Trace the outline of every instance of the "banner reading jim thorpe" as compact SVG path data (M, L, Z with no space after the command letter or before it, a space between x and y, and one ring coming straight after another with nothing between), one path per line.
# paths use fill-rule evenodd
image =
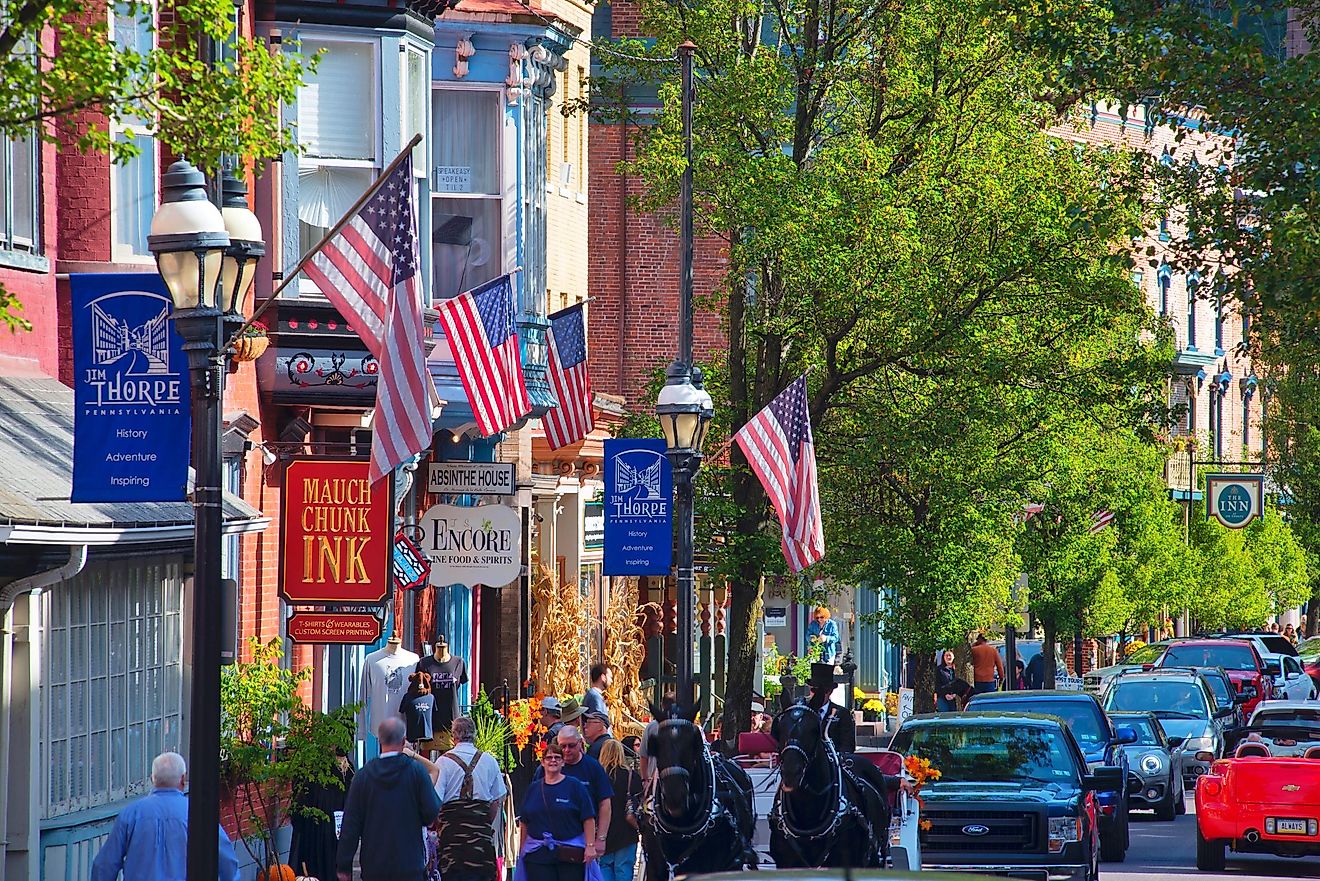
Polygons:
M602 573L606 575L668 575L671 569L673 541L672 509L673 493L672 467L665 454L665 441L658 439L612 439L604 441L604 529Z
M184 501L189 460L190 400L187 363L182 341L169 320L172 304L161 277L155 272L138 274L72 274L70 278L75 418L72 502L145 501Z

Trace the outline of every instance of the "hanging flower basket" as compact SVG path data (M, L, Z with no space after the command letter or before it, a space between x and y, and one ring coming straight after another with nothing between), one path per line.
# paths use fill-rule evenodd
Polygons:
M254 322L244 329L243 333L235 340L232 360L236 362L249 362L257 360L267 349L270 342L266 326L260 322Z

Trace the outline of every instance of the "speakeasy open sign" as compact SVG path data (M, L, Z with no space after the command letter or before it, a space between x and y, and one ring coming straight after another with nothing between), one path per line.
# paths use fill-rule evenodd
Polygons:
M431 563L430 583L439 586L458 584L502 587L517 579L521 569L521 520L517 510L503 505L464 506L436 505L426 511L418 525L419 533L411 537Z

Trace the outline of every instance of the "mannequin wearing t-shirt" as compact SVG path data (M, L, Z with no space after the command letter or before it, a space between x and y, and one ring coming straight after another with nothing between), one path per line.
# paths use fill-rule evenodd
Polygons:
M391 717L400 718L399 707L408 688L409 674L413 672L419 659L417 654L402 648L402 638L395 634L389 638L385 647L367 655L364 660L360 682L359 699L363 706L357 717L357 736L359 740L366 740L368 735L375 736L376 729L380 722Z
M460 715L458 707L458 688L469 681L464 660L450 653L447 639L442 635L438 635L431 654L420 659L416 667L416 671L428 673L431 678L431 690L434 697L433 723L434 739L428 743L418 745L424 749L444 751L452 747L451 729L453 720Z

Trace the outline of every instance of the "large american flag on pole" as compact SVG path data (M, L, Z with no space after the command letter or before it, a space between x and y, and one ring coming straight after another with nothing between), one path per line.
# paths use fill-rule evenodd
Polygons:
M736 433L735 438L765 489L781 523L783 552L791 572L797 572L822 558L825 552L817 479L814 446L807 403L807 387L805 374L787 388Z
M460 378L480 430L484 436L491 436L506 429L531 412L531 403L524 380L514 319L515 309L514 295L510 275L505 275L438 304L441 323L447 336Z
M373 483L418 453L430 447L432 438L431 404L436 395L426 366L423 345L423 322L417 277L419 262L411 156L398 164L360 209L304 266L304 272L359 334L374 357L379 369L372 429L370 479Z
M550 315L549 374L551 388L559 405L543 417L542 423L547 441L553 450L584 439L593 430L592 395L588 369L584 304L578 304Z

